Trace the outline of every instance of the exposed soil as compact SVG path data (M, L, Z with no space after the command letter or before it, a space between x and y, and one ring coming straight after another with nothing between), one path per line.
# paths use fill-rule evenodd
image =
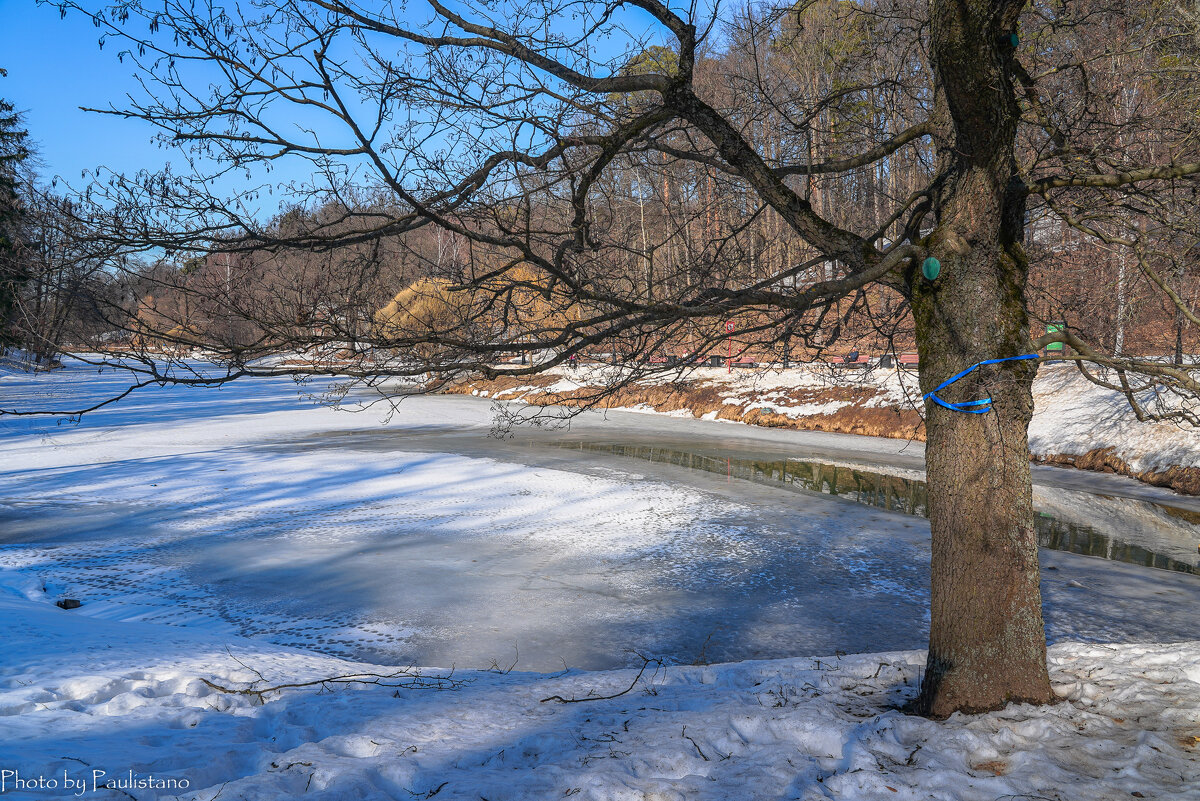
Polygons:
M610 389L606 387L586 387L569 392L556 393L531 389L515 392L519 388L545 388L557 382L557 376L534 376L518 378L504 377L489 381L478 380L447 387L444 392L454 394L487 393L489 397L520 399L532 404L582 406L606 409L645 406L660 412L687 410L697 417L715 414L715 419L737 421L759 426L853 434L924 441L923 421L915 410L865 405L876 395L872 390L846 387L808 388L771 392L772 401L784 407L823 401L842 401L849 404L829 413L793 417L758 406L756 401L725 403L730 388L703 381L686 381L657 385L632 385Z

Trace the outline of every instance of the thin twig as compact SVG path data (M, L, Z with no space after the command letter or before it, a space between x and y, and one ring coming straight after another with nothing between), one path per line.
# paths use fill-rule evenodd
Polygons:
M256 698L260 704L265 703L267 694L280 692L289 689L298 689L317 686L323 687L340 684L362 684L393 688L416 689L457 689L467 684L469 680L452 678L452 674L442 675L425 675L407 669L388 674L368 673L350 674L323 678L305 682L288 683L266 687L231 688L220 685L201 677L200 682L221 693L244 695Z
M653 659L643 656L643 664L628 688L616 694L604 696L597 696L593 695L581 698L565 698L556 694L540 700L543 703L551 701L556 701L560 703L577 703L589 701L611 700L622 696L632 691L635 687L641 678L649 664L653 663L660 668L662 665L662 659Z

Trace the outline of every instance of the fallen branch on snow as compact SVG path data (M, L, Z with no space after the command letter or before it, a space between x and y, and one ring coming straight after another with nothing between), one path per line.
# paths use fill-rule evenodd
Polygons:
M454 679L452 674L440 675L427 675L411 669L404 669L393 673L363 673L334 676L303 682L288 683L264 687L258 686L258 682L248 688L230 688L201 677L200 681L211 689L224 693L250 696L256 698L260 704L265 703L267 694L281 692L285 690L318 687L325 689L334 685L346 685L359 684L401 689L415 689L450 690L460 688L470 682L466 679Z
M655 672L663 665L662 660L652 658L639 654L643 660L643 664L628 688L616 694L604 696L591 695L580 698L566 698L556 695L541 699L541 703L553 701L561 703L577 703L589 701L611 700L622 696L632 691L636 686L648 666L652 663L656 665Z

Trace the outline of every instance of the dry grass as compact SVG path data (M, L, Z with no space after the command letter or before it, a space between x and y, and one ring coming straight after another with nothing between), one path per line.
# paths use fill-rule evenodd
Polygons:
M787 393L787 405L825 401L842 401L850 404L830 413L793 417L760 408L747 410L753 399L744 404L723 402L729 389L704 381L687 381L658 385L633 385L609 391L599 387L588 387L564 393L526 392L518 396L531 404L579 405L607 409L638 406L645 406L660 412L686 410L698 417L715 413L716 419L736 421L766 427L845 433L903 439L924 440L923 422L915 410L865 405L876 395L870 390L840 387L795 389ZM486 391L491 398L522 386L547 387L557 378L546 376L512 378L507 376L488 381L477 380L446 388L445 392L459 394Z
M980 772L987 772L995 776L1001 776L1006 774L1009 768L1008 764L1002 760L991 760L972 765L970 769Z

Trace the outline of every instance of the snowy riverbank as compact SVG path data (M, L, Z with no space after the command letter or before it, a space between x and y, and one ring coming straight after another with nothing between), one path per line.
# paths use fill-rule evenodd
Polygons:
M407 400L385 427L378 409L349 413L313 405L285 378L222 388L152 387L71 424L38 417L0 420L0 613L6 624L0 661L0 781L10 782L0 799L70 798L63 777L87 783L84 797L154 799L515 799L788 798L993 800L1011 795L1069 801L1200 797L1195 709L1200 705L1200 578L1066 553L1042 551L1054 681L1066 703L933 723L896 712L918 682L927 627L928 525L920 518L779 489L491 438L488 401L442 396ZM110 393L122 377L73 365L55 373L4 377L5 399L73 404ZM767 431L637 415L577 419L572 431L620 429L619 437L651 442L669 424L679 438L702 429L828 445L829 435ZM337 684L294 688L264 697L220 690L248 690L367 672L386 675L411 662L467 683L444 690ZM1165 492L1112 477L1070 474L1105 484L1122 481L1146 499ZM1081 493L1048 487L1058 504L1087 504ZM22 780L59 780L58 788L12 790ZM868 452L896 442L840 437ZM617 697L566 705L542 699L590 696ZM642 659L631 648L657 658L635 682ZM70 612L53 604L66 597L84 601Z
M850 370L815 365L786 369L736 369L701 367L622 385L598 406L765 426L923 440L922 402L915 372L894 369ZM1034 384L1035 415L1030 428L1030 448L1035 461L1117 473L1200 496L1200 431L1173 423L1139 422L1122 395L1087 381L1071 364L1042 365ZM533 377L466 382L454 388L455 392L509 400L570 404L595 402L597 391L620 383L621 375L608 367L585 366ZM1155 407L1152 390L1140 396L1142 404Z

